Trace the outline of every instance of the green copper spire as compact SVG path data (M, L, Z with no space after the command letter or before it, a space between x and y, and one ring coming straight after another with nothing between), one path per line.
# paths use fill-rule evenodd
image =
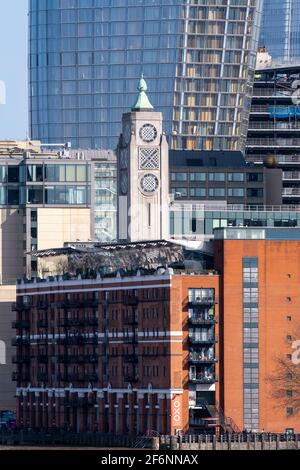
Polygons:
M139 94L137 100L135 104L132 108L132 111L153 110L153 107L150 102L146 93L147 89L148 89L147 84L144 78L144 75L142 74L138 87Z

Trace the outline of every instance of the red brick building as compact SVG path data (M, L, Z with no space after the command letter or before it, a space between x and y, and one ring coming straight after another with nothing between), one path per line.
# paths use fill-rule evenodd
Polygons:
M18 353L16 358L17 404L18 423L22 426L43 428L64 427L77 431L95 430L103 432L143 434L150 430L172 435L178 431L196 433L219 426L226 430L244 430L273 432L300 431L300 421L294 408L279 403L273 398L270 376L276 372L278 356L292 358L296 331L299 324L300 294L300 229L229 228L215 230L214 251L214 271L189 273L160 268L153 273L109 276L103 278L63 280L59 278L46 281L20 283L17 290L17 334L16 341Z
M109 277L104 279L60 281L22 284L18 287L17 316L17 371L15 375L18 384L17 393L17 412L19 425L33 428L68 427L75 431L94 430L113 433L145 433L151 429L163 434L173 434L179 430L186 432L189 426L189 385L194 386L196 399L196 388L211 389L211 400L214 404L216 373L215 366L216 346L215 323L218 313L217 303L219 279L217 275L175 275L167 270L163 274L160 269L155 275L138 275L130 277Z

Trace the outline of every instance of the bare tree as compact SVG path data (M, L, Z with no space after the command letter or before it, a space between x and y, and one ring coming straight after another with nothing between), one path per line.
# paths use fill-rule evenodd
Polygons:
M276 358L276 367L274 372L269 379L272 387L272 397L276 400L278 407L286 406L285 407L293 408L293 414L300 414L300 325L298 331L293 337L294 338L289 344L291 353L285 356L281 355Z

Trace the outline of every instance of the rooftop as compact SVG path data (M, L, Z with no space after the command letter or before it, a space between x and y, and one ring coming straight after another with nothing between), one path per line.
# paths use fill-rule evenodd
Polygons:
M300 241L300 228L290 228L273 227L257 228L235 227L219 228L214 229L214 236L215 240L221 239L226 240L263 240L286 241Z

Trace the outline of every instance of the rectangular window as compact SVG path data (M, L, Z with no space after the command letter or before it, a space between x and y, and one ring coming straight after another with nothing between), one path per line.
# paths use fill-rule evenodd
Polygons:
M65 182L65 165L60 165L48 164L50 165L46 165L45 172L45 181L52 182Z
M229 188L228 191L228 196L231 197L244 197L244 189L242 188Z
M225 173L209 173L208 176L209 181L221 182L225 181Z
M228 181L237 182L243 182L244 180L244 173L228 173Z
M209 196L212 197L225 197L225 189L223 188L209 188Z
M263 192L263 188L248 188L247 191L247 197L249 197L262 198L264 193Z
M175 198L175 199L183 197L187 197L188 195L188 190L187 188L183 188L177 187L175 188L171 188L171 191Z
M11 183L18 183L19 181L19 167L17 166L8 166L8 182Z
M190 181L206 181L206 173L200 172L194 172L190 173Z
M206 197L206 189L204 188L190 188L190 196L193 197Z
M253 172L249 173L247 173L247 181L250 182L263 182L263 173Z
M187 173L173 172L171 174L171 181L187 181Z

